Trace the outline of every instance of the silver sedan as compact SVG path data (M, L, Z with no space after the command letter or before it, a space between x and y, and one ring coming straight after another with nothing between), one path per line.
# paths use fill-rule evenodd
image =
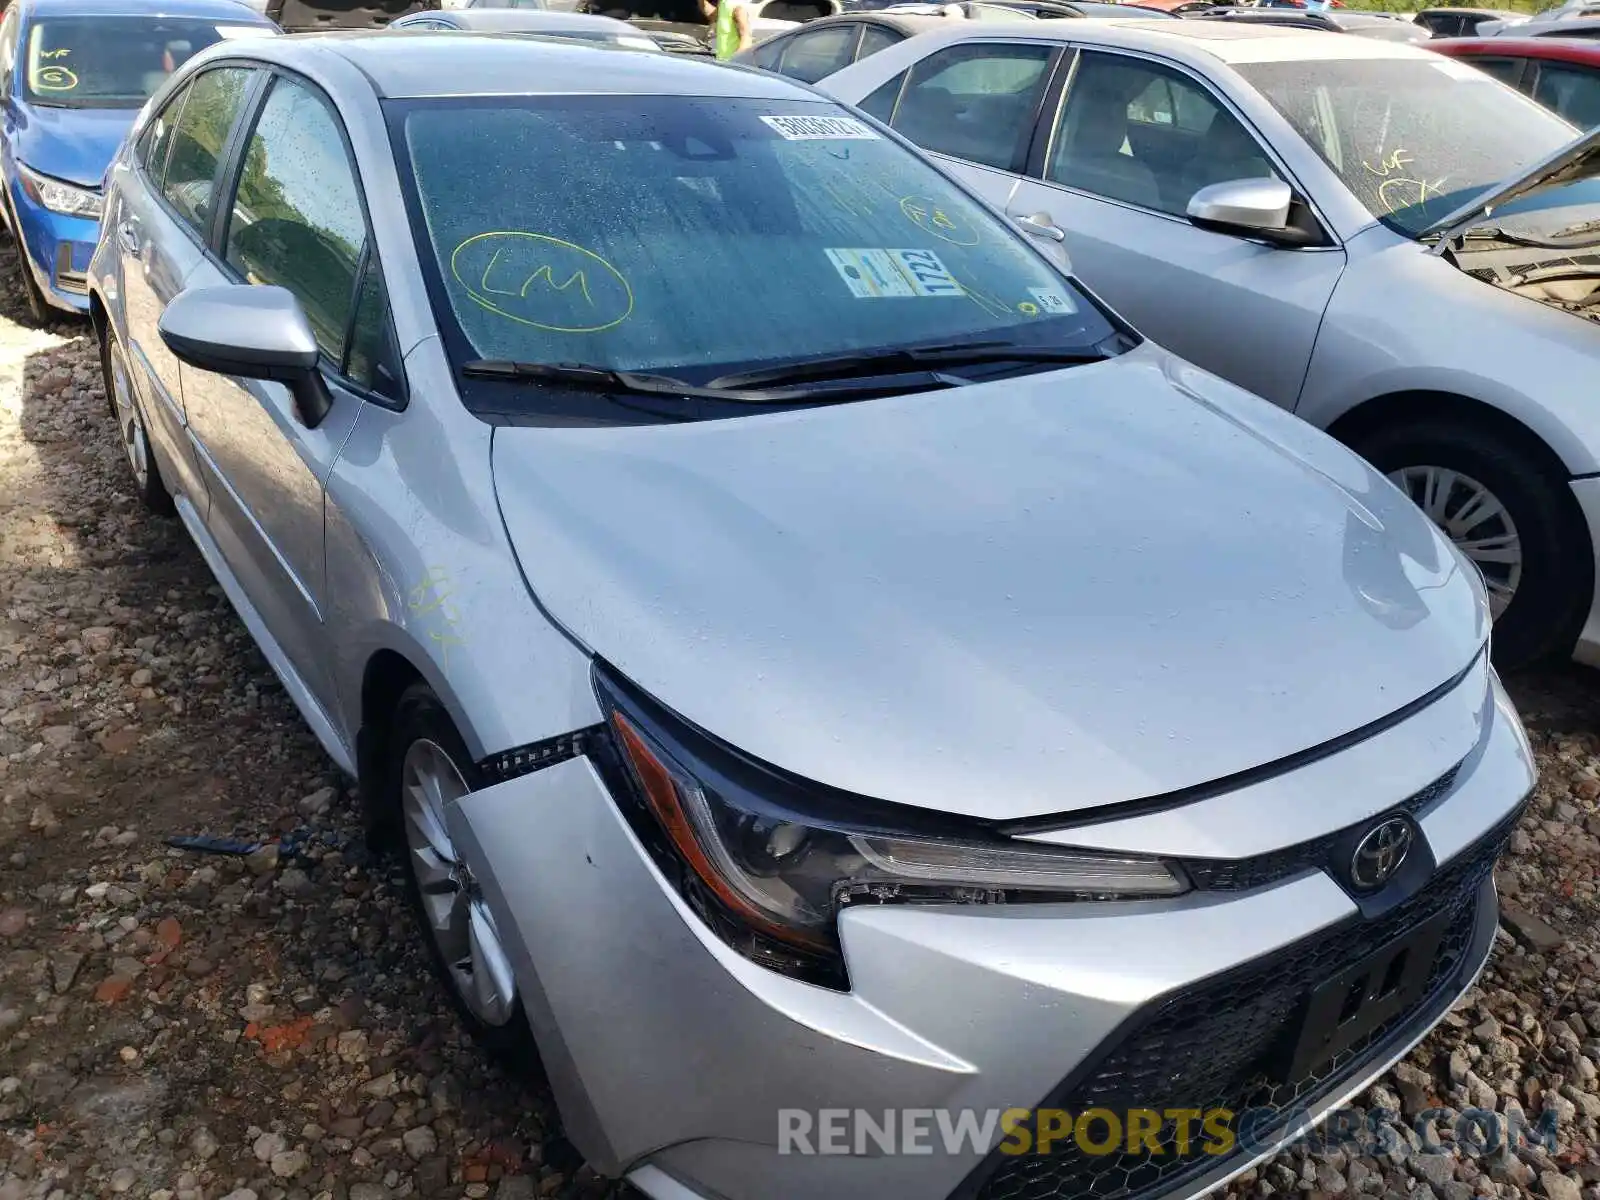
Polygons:
M1506 666L1556 654L1600 665L1600 421L1591 384L1600 361L1600 192L1591 137L1476 69L1417 48L1350 37L1202 20L1158 23L1077 21L934 31L882 51L820 81L821 90L860 106L944 160L955 174L1018 219L1141 330L1183 356L1287 408L1354 447L1405 489L1483 570L1496 612L1496 659Z
M1492 867L1534 779L1528 745L1487 658L1488 602L1474 571L1383 476L1318 431L1140 338L988 207L901 141L789 80L670 56L456 33L231 43L194 60L153 100L112 169L89 287L115 416L143 499L178 516L330 757L357 780L375 836L398 849L433 960L472 1031L508 1053L538 1047L570 1137L600 1172L625 1176L656 1200L864 1200L1042 1195L1194 1195L1244 1169L1370 1080L1441 1018L1482 967L1497 927ZM1118 1123L1062 1138L1063 1114L1115 1101ZM1203 1138L1182 1114L1205 1103Z

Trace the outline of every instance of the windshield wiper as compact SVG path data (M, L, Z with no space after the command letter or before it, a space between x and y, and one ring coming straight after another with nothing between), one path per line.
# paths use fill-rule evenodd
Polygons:
M520 382L550 382L594 391L666 396L748 404L826 403L873 395L886 395L964 385L971 381L931 371L906 372L887 377L824 380L805 387L743 388L712 385L698 386L670 375L623 371L582 363L542 363L505 360L470 360L462 364L462 373L470 377Z
M822 379L882 368L948 366L1010 361L1034 363L1079 364L1101 361L1113 356L1100 349L1071 349L1026 345L1005 341L982 341L911 346L869 352L844 354L800 361L773 367L725 375L711 380L707 386L712 389L735 388Z

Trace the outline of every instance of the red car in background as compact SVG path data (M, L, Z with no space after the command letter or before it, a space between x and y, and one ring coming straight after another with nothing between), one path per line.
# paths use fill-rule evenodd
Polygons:
M1585 130L1600 125L1600 42L1547 37L1519 38L1505 35L1483 38L1437 39L1425 43L1427 48L1454 58L1463 59L1520 90Z

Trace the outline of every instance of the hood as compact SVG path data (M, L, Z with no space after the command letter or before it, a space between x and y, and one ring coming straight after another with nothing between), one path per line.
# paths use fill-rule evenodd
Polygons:
M1419 238L1438 236L1441 244L1514 201L1584 179L1600 169L1600 125L1567 146L1537 163L1521 174L1501 182L1437 221L1419 234Z
M1488 632L1479 594L1450 548L1411 504L1363 462L1294 418L1149 346L1106 363L873 402L669 426L495 430L492 469L508 533L538 600L575 638L665 705L746 753L803 777L879 799L994 820L1063 812L1167 793L1230 776L1344 736L1417 700L1467 667Z
M38 173L88 188L100 188L107 168L139 112L138 108L98 109L56 108L28 105L18 109L20 118L14 136L16 157Z

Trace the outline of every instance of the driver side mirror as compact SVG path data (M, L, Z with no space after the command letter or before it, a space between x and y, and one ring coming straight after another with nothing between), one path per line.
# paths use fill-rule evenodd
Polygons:
M1264 177L1228 181L1210 185L1195 192L1188 205L1187 215L1190 222L1200 228L1261 239L1284 247L1299 247L1317 244L1320 239L1314 234L1292 223L1289 215L1295 198L1288 184L1277 178Z
M180 360L199 369L237 377L278 382L290 388L301 423L311 429L320 424L332 407L332 399L320 370L320 351L306 314L292 292L278 286L237 284L197 288L183 292L164 309L157 328L168 349Z

